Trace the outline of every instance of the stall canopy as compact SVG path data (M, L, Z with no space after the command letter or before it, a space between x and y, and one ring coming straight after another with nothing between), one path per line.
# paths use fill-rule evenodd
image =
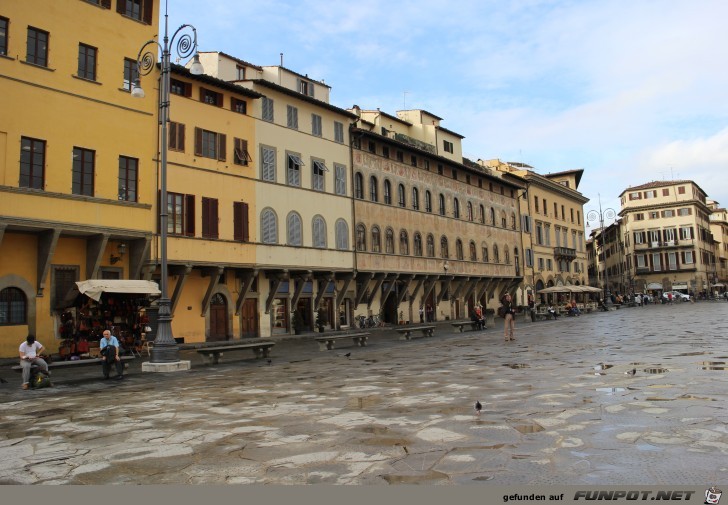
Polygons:
M663 285L658 283L649 283L646 287L647 290L661 290L663 289Z
M76 282L76 287L67 295L66 300L73 299L79 294L83 294L99 303L102 293L138 294L141 295L155 295L159 296L161 293L156 282L141 280L88 280Z
M600 293L603 291L599 288L589 286L579 285L580 286L572 285L563 285L561 286L554 286L542 289L538 291L539 294L544 293L548 294L549 293Z

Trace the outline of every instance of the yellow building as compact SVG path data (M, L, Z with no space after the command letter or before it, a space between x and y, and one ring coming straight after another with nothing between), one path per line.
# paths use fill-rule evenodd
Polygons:
M584 231L584 212L583 207L589 200L577 190L583 174L581 169L545 174L537 174L531 166L521 163L490 160L483 164L497 170L518 176L525 180L528 188L525 196L519 199L520 211L523 217L522 236L525 259L523 282L519 287L518 302L522 304L527 303L528 294L538 295L539 291L546 287L565 285L586 285L588 280L587 273L587 255ZM537 298L536 303L543 301Z
M383 321L393 324L468 317L477 302L487 308L494 308L493 299L515 286L521 279L521 263L520 218L517 199L524 187L515 180L508 180L496 172L463 159L461 145L462 136L441 126L441 118L424 110L397 111L396 117L378 110L364 110L354 107L358 120L352 131L352 145L356 265L356 289L355 308L359 316L379 315Z
M154 219L157 125L157 104L155 100L140 101L129 96L138 49L158 32L158 1L126 2L95 1L61 0L25 0L0 3L0 216L0 356L17 356L19 344L28 332L37 334L38 340L55 353L58 324L57 311L67 290L78 280L100 278L138 278L149 255Z
M712 200L707 200L708 205L711 210L710 219L710 229L716 244L715 251L715 261L713 271L712 287L714 292L724 293L728 285L728 212L726 208L720 207L719 203Z

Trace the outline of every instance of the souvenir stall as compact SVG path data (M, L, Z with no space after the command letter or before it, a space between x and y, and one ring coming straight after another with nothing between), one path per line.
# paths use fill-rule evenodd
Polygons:
M65 299L65 308L60 315L59 337L61 340L58 352L61 359L78 359L98 357L99 343L104 330L109 329L118 340L124 353L139 352L142 342L142 335L149 322L145 311L153 299L161 294L157 283L143 280L88 280L77 282Z

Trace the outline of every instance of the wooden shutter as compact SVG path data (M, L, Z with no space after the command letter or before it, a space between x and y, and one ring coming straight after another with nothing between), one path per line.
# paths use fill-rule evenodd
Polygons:
M206 103L205 99L206 93L206 89L202 87L200 87L199 90L199 101L203 103Z
M202 197L202 236L206 238L219 238L218 229L218 200L216 199Z
M262 176L263 180L271 181L275 181L275 151L271 149L263 147L262 150Z
M218 208L218 199L210 199L209 220L210 218L210 234L211 238L219 238L219 231Z
M217 134L218 146L218 161L226 161L226 134Z
M195 146L194 151L196 156L202 156L202 129L197 127L195 127Z
M111 8L111 0L102 0L101 3L102 7L109 9Z
M195 236L195 195L185 195L185 225L184 234L187 236Z
M185 144L185 125L177 122L177 140L176 138L177 145L177 149L184 152Z
M123 14L126 12L126 0L117 0L117 12Z
M234 240L238 241L249 242L249 223L248 219L249 207L247 203L243 202L234 202Z
M224 102L224 98L223 94L218 92L217 94L216 92L216 105L219 107L223 107L224 105L223 100Z
M154 4L153 0L143 0L143 21L148 24L152 24L153 18L153 4Z

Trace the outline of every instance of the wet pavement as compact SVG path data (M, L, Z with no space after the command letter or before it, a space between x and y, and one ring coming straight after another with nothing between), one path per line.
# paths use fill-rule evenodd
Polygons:
M517 340L504 343L501 328L459 333L448 323L439 324L435 336L401 342L392 330L373 330L367 348L354 347L350 340L338 341L333 351L320 351L312 336L278 341L270 361L253 359L250 351L228 353L219 365L205 365L195 351L181 350L181 358L192 360L192 371L143 375L139 358L123 381L102 381L100 369L62 370L53 375L55 387L36 391L20 391L20 376L2 365L0 391L0 483L87 484L129 483L148 484L212 484L235 483L280 484L470 484L669 485L728 482L728 303L701 302L633 308L533 323L517 320ZM472 405L477 399L485 406L478 417Z

